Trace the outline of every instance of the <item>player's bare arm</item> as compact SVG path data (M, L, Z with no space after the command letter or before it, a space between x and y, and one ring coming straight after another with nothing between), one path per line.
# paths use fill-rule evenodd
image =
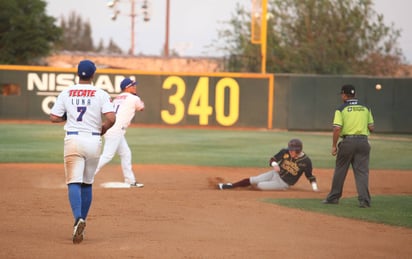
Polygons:
M116 116L115 112L108 112L110 113L105 113L104 116L105 119L104 122L102 126L101 135L104 135L108 129L112 127L114 124L116 120Z
M66 114L62 115L64 116L59 116L52 114L50 114L49 117L50 121L54 123L56 123L65 122L67 119Z

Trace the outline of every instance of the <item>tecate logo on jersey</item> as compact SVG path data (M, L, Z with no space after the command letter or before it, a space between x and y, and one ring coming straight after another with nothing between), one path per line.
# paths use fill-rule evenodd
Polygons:
M66 88L78 82L78 76L74 73L54 73L52 72L48 73L27 73L27 91L37 91L35 95L45 96L42 102L42 110L45 114L49 114L52 106L53 106L59 93ZM114 95L121 92L120 83L125 77L120 75L111 75L103 74L101 75L96 75L93 81L95 86L100 88L108 92L109 94ZM84 94L91 94L89 93L75 93L79 96L84 96ZM130 76L131 80L135 80L134 76Z
M91 97L95 96L96 90L70 90L69 92L69 96L74 97Z

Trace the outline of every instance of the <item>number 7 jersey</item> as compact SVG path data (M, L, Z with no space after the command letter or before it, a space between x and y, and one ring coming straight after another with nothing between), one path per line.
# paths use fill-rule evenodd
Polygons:
M102 122L102 114L109 112L114 112L114 108L108 93L101 89L89 84L78 84L69 87L61 92L57 98L56 102L51 110L51 114L58 116L62 116L66 111L67 115L67 121L64 127L65 131L94 132L101 132Z

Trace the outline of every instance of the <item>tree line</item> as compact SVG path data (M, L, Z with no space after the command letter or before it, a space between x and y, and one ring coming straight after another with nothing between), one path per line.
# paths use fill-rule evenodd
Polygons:
M383 14L378 14L373 8L373 0L268 0L267 31L267 72L278 73L346 74L379 75L393 75L401 69L406 62L398 42L401 32L392 25L385 25ZM231 71L241 71L256 72L260 71L261 56L260 45L252 44L251 39L251 24L252 20L251 11L238 4L231 18L219 32L219 38L212 45L223 50L228 58L229 67Z
M373 8L373 0L268 0L267 31L267 73L354 74L391 76L400 70L406 62L398 43L401 32L392 25L385 24L383 15L376 13ZM122 50L111 39L106 47L101 39L97 45L93 42L91 25L74 12L70 13L68 17L61 17L59 27L55 18L47 15L45 11L46 3L42 0L0 0L0 64L35 65L54 51L78 51L122 54ZM260 45L251 43L251 10L238 5L229 21L225 21L218 33L218 39L212 42L209 47L224 51L228 70L232 72L260 72L262 59Z
M122 54L121 48L117 46L115 42L111 38L107 46L104 46L102 38L99 42L97 46L94 44L92 36L92 29L90 23L87 21L83 21L82 17L78 15L73 11L69 15L67 18L61 17L60 28L62 32L61 38L56 44L55 49L58 50L77 51L94 52L103 53Z
M0 63L5 64L28 65L36 65L41 63L41 59L48 56L54 51L77 51L122 54L121 48L111 39L106 47L101 39L97 45L93 42L91 25L88 21L84 21L81 16L77 15L75 12L71 12L68 17L61 17L60 21L60 25L56 25L57 19L46 14L46 3L42 0L0 0Z

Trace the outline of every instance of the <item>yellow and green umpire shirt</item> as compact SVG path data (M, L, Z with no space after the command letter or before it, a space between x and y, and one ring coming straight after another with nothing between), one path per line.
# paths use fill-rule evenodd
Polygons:
M370 133L367 125L373 125L374 122L371 110L366 106L362 104L356 99L351 99L346 101L336 109L333 122L333 126L337 126L341 128L340 136L353 135L363 135L368 136Z

